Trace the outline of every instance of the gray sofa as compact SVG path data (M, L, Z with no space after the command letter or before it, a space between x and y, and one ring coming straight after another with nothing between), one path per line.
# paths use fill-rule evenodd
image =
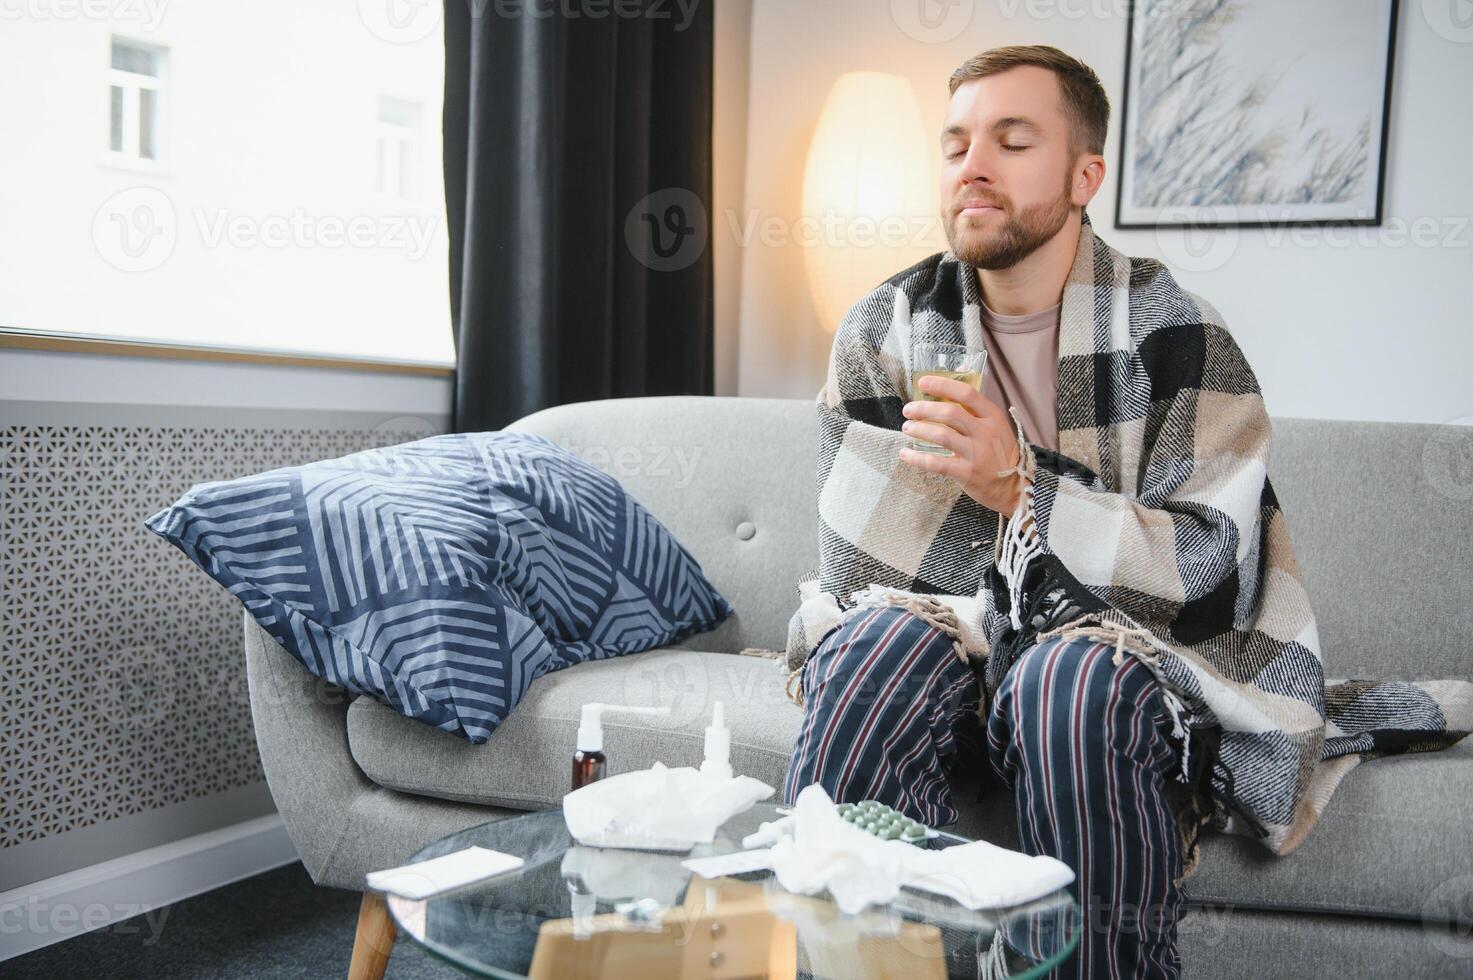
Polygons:
M796 601L795 582L816 562L816 421L809 400L675 397L622 399L562 406L533 414L508 428L548 436L617 477L696 557L737 611L721 628L671 647L544 675L487 744L478 746L418 724L367 698L354 699L312 677L247 617L245 641L254 723L270 789L308 871L322 885L361 890L365 871L395 864L436 837L512 812L556 806L567 787L579 705L589 700L671 704L671 718L605 722L610 771L698 763L709 702L726 702L734 769L780 786L802 713L783 693L784 675L772 660L735 654L746 646L781 648ZM1208 834L1199 870L1185 886L1192 906L1179 931L1189 977L1473 976L1473 746L1466 740L1448 751L1371 760L1348 774L1319 826L1295 853L1280 859L1242 838ZM1275 419L1271 477L1287 515L1319 622L1329 677L1469 678L1473 671L1473 507L1438 455L1442 431L1432 425ZM1012 800L989 774L957 773L955 783L964 817L957 832L1017 847Z

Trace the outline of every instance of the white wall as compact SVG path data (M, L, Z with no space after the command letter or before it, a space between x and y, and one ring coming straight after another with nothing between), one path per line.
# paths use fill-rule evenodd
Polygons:
M1390 120L1384 226L1379 229L1243 229L1220 241L1210 270L1201 271L1179 233L1113 229L1126 33L1125 4L1108 0L1023 0L998 4L962 0L954 8L971 19L955 40L926 44L903 31L892 13L908 7L902 0L753 0L745 213L791 221L801 214L801 180L809 139L829 88L841 73L860 69L888 71L911 79L921 102L925 132L938 135L947 102L947 79L957 65L985 48L1012 43L1052 43L1091 65L1104 81L1113 109L1107 149L1108 179L1088 209L1096 231L1123 253L1161 257L1185 286L1217 305L1251 361L1273 416L1441 422L1473 415L1473 388L1466 371L1473 358L1473 333L1467 329L1473 301L1473 184L1466 171L1473 150L1473 117L1463 103L1473 87L1473 32L1435 31L1416 1L1401 4ZM743 395L811 398L821 386L831 337L819 324L807 290L800 247L755 244L744 247L738 391ZM732 234L725 214L716 216L717 234Z

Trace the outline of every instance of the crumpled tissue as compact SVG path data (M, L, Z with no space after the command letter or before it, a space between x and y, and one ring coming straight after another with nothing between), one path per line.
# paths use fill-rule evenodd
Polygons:
M606 777L566 794L562 806L568 831L579 843L590 846L656 850L686 851L698 843L712 843L716 831L725 821L775 793L774 788L752 777L717 778L691 767L669 768L658 762L648 769Z
M979 840L935 851L897 840L883 840L844 821L823 787L813 784L800 791L790 815L765 824L742 841L744 848L771 846L767 863L784 889L801 894L814 894L827 889L834 903L845 913L857 913L870 904L883 904L894 899L903 885L948 897L969 909L1002 908L1027 903L1068 885L1076 878L1072 869L1053 857L1028 855Z

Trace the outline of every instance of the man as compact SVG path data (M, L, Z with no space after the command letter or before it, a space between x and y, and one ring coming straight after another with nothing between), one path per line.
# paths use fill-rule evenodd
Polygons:
M1361 684L1345 697L1324 688L1317 629L1267 469L1270 424L1254 374L1214 308L1178 286L1159 261L1120 255L1097 237L1084 209L1102 185L1109 102L1094 71L1054 47L1022 46L987 50L955 71L942 137L941 212L951 249L898 274L855 304L839 329L819 399L820 574L799 586L803 601L791 624L787 657L805 714L783 795L817 782L836 800L878 799L934 826L958 820L946 774L962 759L982 757L1013 792L1022 849L1056 857L1074 869L1087 932L1063 975L1175 978L1182 881L1195 868L1199 827L1255 836L1276 855L1290 852L1308 833L1346 766L1320 765L1335 756L1442 747L1467 733L1466 694L1434 685ZM984 391L941 377L919 382L937 401L914 401L908 392L911 344L925 340L987 348ZM942 445L954 455L934 457L905 448L911 436Z

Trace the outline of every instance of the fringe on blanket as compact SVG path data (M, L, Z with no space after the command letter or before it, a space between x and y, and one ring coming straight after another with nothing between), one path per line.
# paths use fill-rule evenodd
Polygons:
M1215 811L1205 780L1205 753L1199 753L1199 763L1194 773L1189 766L1190 729L1182 719L1185 708L1169 690L1162 687L1163 699L1173 723L1172 735L1181 742L1183 758L1181 774L1177 779L1186 786L1172 792L1176 797L1176 828L1184 868L1175 881L1178 885L1197 871L1199 865L1201 832L1213 818ZM1127 652L1150 665L1156 664L1159 659L1145 630L1108 623L1089 622L1088 615L1037 634L1036 641L1056 636L1066 639L1084 636L1114 645L1113 665L1122 666ZM925 595L911 595L873 588L865 593L855 593L867 599L867 605L902 605L917 616L952 638L956 654L965 661L969 653L981 656L951 608ZM800 707L804 703L800 679L803 667L789 671L784 686L785 694ZM740 655L762 657L783 664L787 652L757 647L746 647L739 651Z
M952 639L953 652L962 663L970 663L970 658L985 658L987 651L986 647L978 643L950 606L930 595L891 589L875 583L863 590L857 591L850 596L855 605L843 613L840 621L845 622L863 609L892 606L903 607L913 615ZM804 664L791 671L785 683L785 691L791 700L800 706L804 703L800 679ZM800 682L794 687L795 680Z
M1022 630L1022 624L1019 611L1022 604L1022 585L1029 562L1043 550L1033 516L1033 483L1036 470L1036 459L1026 438L1015 406L1009 406L1009 413L1012 417L1019 446L1019 462L1012 468L997 471L997 477L1002 478L1015 473L1022 477L1023 488L1013 512L1000 536L1000 549L997 559L997 567L1009 585L1009 616L1013 630Z
M1174 792L1177 834L1184 868L1174 882L1179 885L1199 867L1201 830L1212 821L1216 808L1207 792L1205 753L1199 753L1199 763L1194 773L1187 764L1191 733L1181 718L1185 708L1170 691L1163 687L1162 695L1173 722L1172 735L1182 743L1183 765L1178 781L1187 784ZM1084 636L1114 645L1113 665L1122 667L1126 652L1150 664L1157 664L1158 658L1145 630L1104 623L1089 622L1086 616L1037 634L1037 641L1056 636L1066 639ZM865 596L872 600L871 605L902 605L926 622L952 637L958 656L965 660L968 652L977 653L951 608L923 595L906 596L895 592L872 591ZM800 679L803 667L788 672L784 688L789 699L802 706L803 698ZM763 657L782 664L787 652L749 646L740 651L740 655Z

